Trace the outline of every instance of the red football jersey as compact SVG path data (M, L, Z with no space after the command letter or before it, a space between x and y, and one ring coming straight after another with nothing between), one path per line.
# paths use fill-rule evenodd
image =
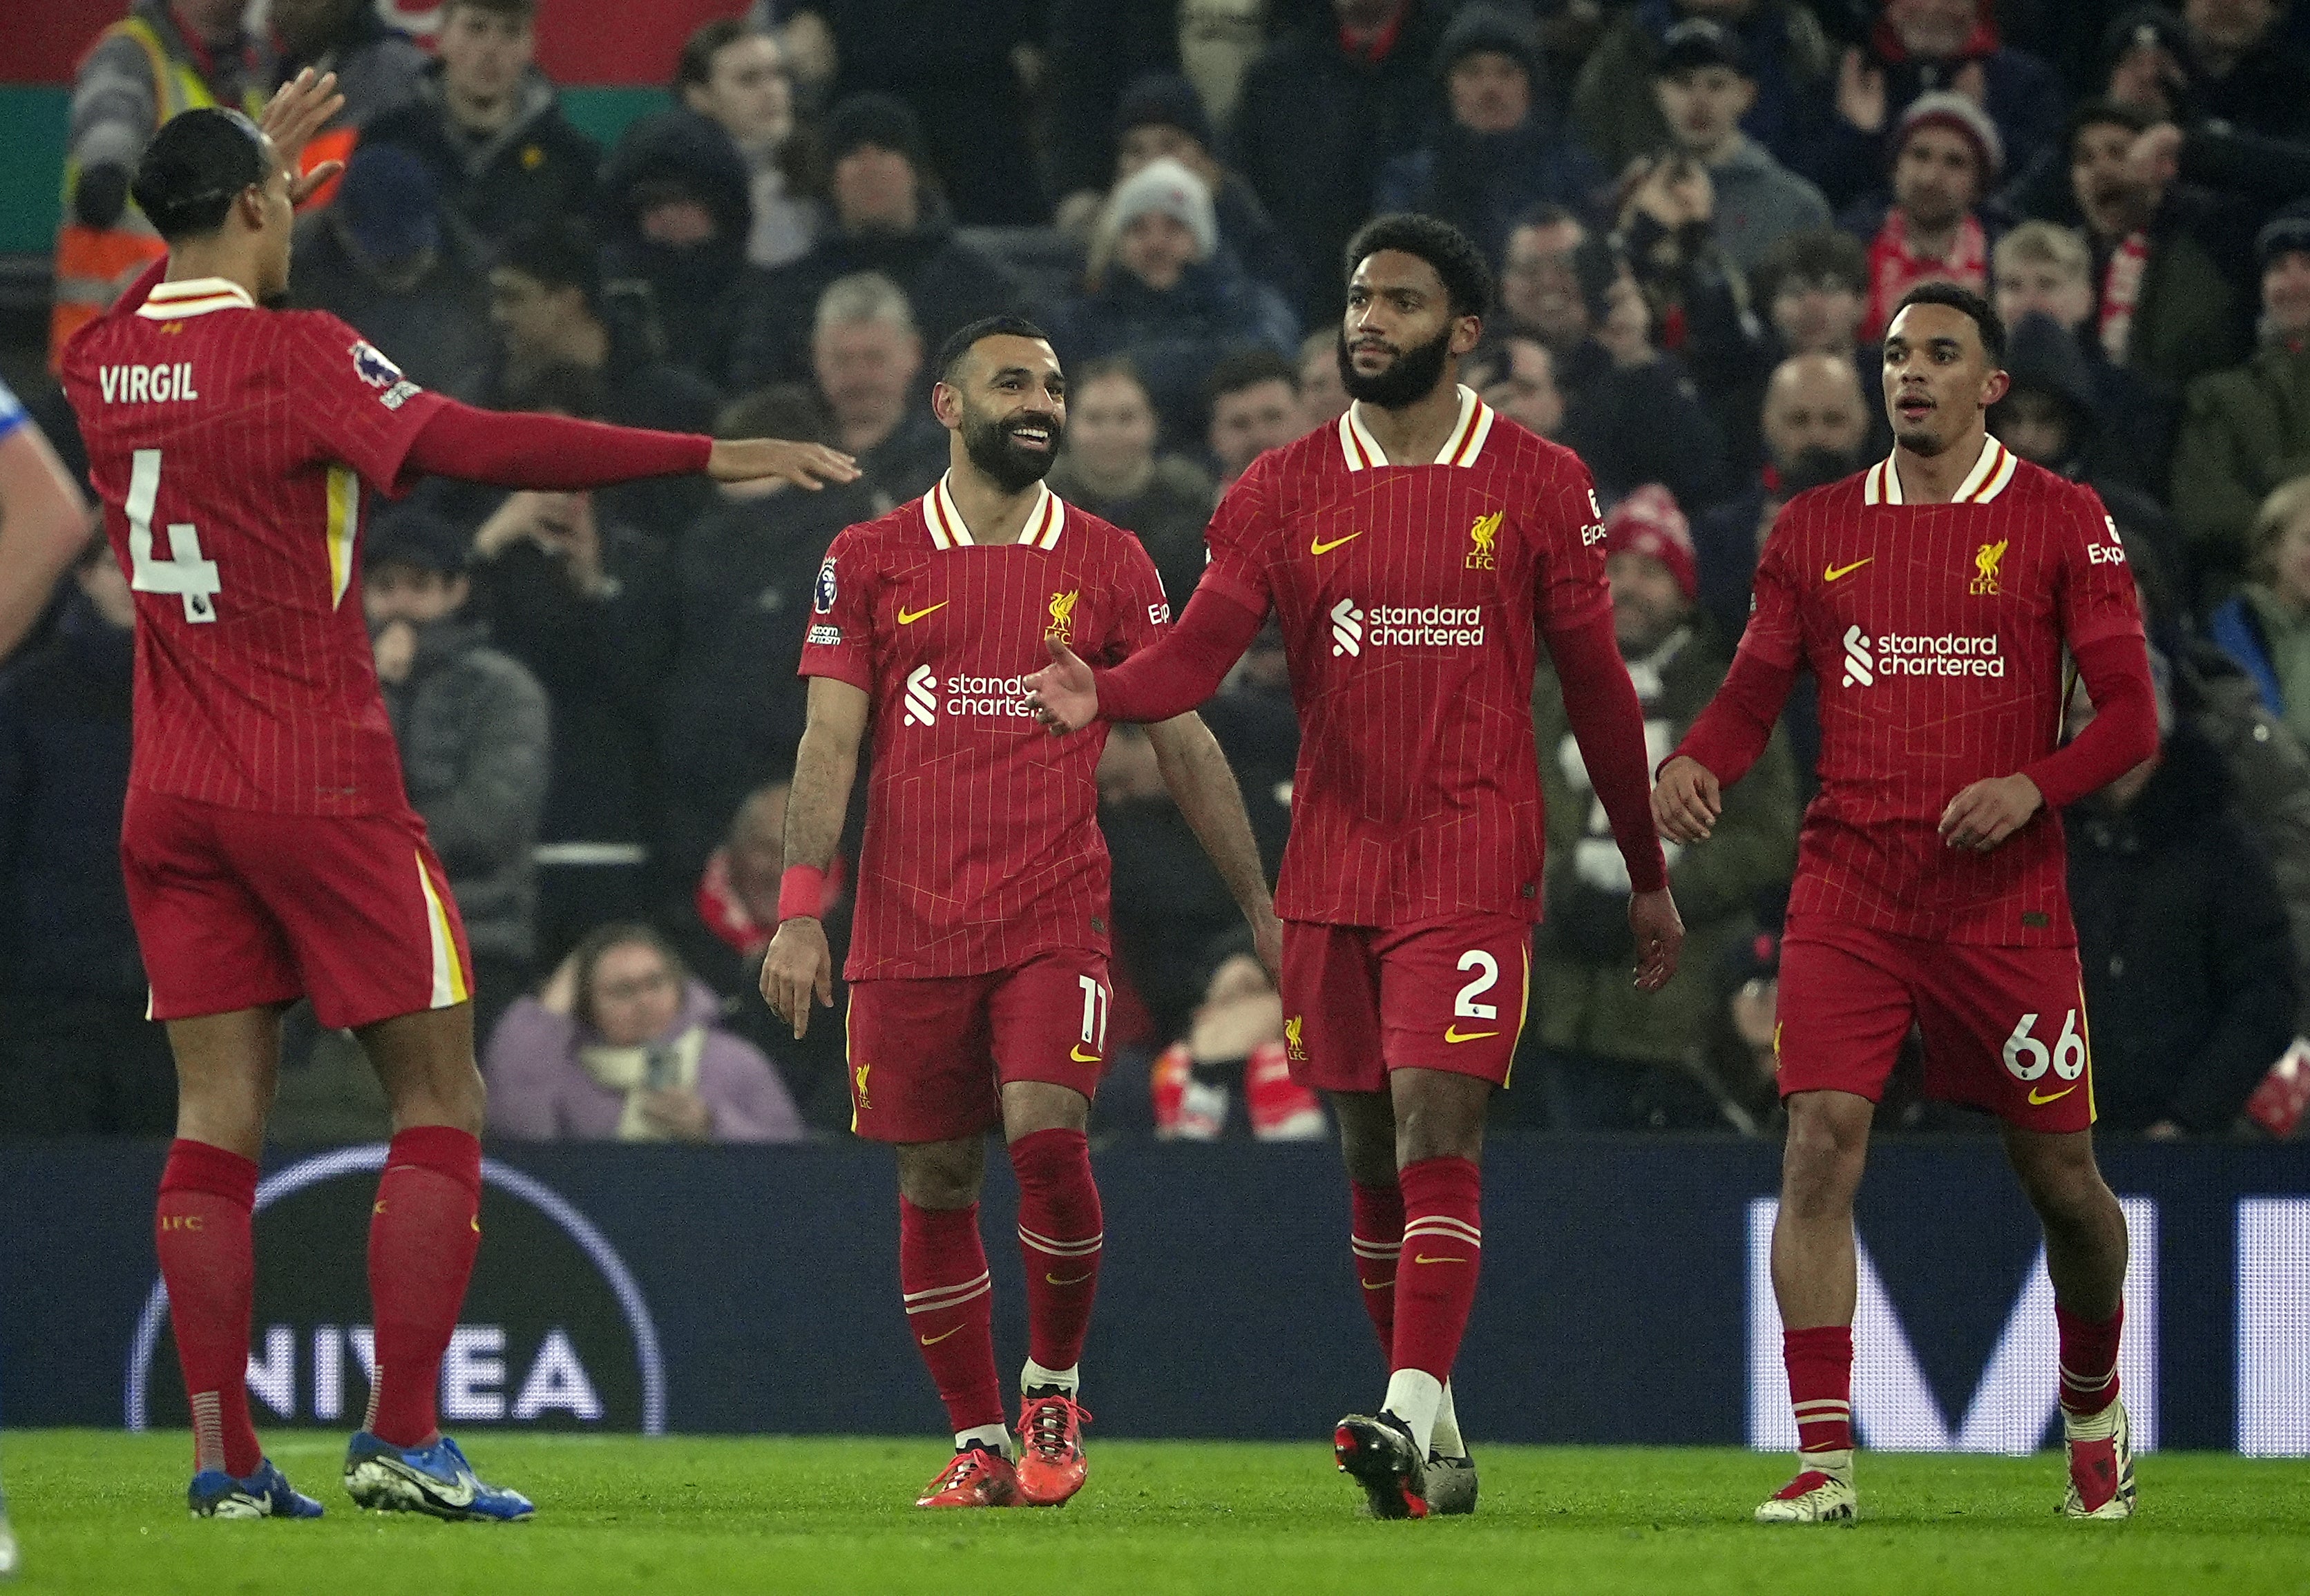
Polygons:
M839 534L821 568L800 672L847 681L870 694L871 776L847 978L960 976L1012 967L1054 948L1107 951L1110 863L1097 821L1097 770L1106 727L1055 739L1027 711L1022 680L1048 662L1046 637L1056 637L1093 664L1114 665L1153 639L1170 619L1158 575L1137 539L1043 490L1018 543L989 546L975 542L942 480L928 495Z
M222 806L294 814L351 815L396 810L406 803L393 734L379 692L359 588L358 535L369 497L398 490L406 451L439 405L344 323L325 313L266 311L224 279L160 283L143 304L93 322L65 348L62 378L81 424L110 542L137 594L133 785Z
M1538 629L1577 626L1609 610L1602 524L1589 473L1575 455L1503 419L1463 386L1458 423L1434 462L1391 464L1351 407L1337 421L1260 458L1224 497L1210 529L1206 585L1262 612L1278 612L1302 735L1276 909L1288 919L1367 926L1404 925L1474 910L1540 916L1543 828L1532 715Z
M1821 789L1805 815L1789 917L1814 915L1898 934L1954 941L2027 946L2073 944L2060 816L2045 811L1988 854L1948 846L1936 829L1950 800L1973 781L2014 774L2057 748L2069 674L2064 649L2142 630L2132 575L2114 526L2093 490L2020 460L1992 438L1950 505L1906 506L1891 460L1790 501L1759 559L1753 613L1740 646L1780 667L1809 666L1819 683Z

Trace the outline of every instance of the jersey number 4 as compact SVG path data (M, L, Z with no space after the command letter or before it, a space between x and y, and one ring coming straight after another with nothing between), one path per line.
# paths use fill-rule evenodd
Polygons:
M217 565L203 556L195 527L191 523L170 523L165 527L169 552L164 559L155 558L152 522L161 472L161 451L155 449L135 450L126 507L132 566L130 587L137 592L181 595L187 621L207 624L217 620L213 599L221 588Z

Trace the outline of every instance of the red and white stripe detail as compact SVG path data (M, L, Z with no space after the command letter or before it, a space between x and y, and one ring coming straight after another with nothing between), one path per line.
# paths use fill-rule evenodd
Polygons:
M1431 464L1452 466L1472 466L1481 453L1496 413L1463 384L1458 389L1461 408L1450 434ZM1385 452L1360 419L1361 402L1355 402L1342 415L1337 425L1346 464L1350 472L1391 465Z
M941 1311L956 1307L991 1292L991 1276L983 1271L977 1278L959 1285L929 1288L920 1291L903 1294L904 1311L910 1315Z
M1976 462L1950 500L1959 504L1987 504L1998 497L2013 478L2019 459L1993 437L1987 437ZM1892 456L1871 466L1864 481L1864 504L1868 506L1899 506L1905 503L1901 482Z
M1086 1239L1072 1241L1064 1241L1045 1236L1021 1225L1018 1229L1018 1236L1025 1246L1051 1257L1060 1259L1079 1259L1099 1253L1103 1245L1103 1231Z
M964 520L949 488L949 474L942 479L923 499L925 523L934 547L943 550L977 545ZM1065 502L1043 484L1038 484L1038 495L1017 542L1020 545L1055 551L1064 530L1066 512Z
M220 1394L214 1391L192 1393L190 1403L195 1443L195 1471L222 1470L225 1467L221 1427Z
M238 284L223 278L203 278L161 283L153 288L135 314L143 318L161 321L183 319L223 309L256 308L253 298Z
M1408 1243L1419 1237L1428 1236L1479 1248L1482 1245L1480 1227L1445 1215L1430 1214L1413 1218L1407 1222L1403 1239Z
M1400 1254L1402 1245L1401 1239L1383 1241L1370 1239L1351 1234L1351 1250L1358 1258L1376 1262L1396 1261Z
M1843 1420L1849 1418L1850 1407L1849 1401L1824 1399L1793 1404L1793 1412L1800 1427L1807 1423L1828 1420Z

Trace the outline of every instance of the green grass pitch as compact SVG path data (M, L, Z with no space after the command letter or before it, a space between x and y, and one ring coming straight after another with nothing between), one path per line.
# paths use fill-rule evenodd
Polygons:
M2141 1514L2130 1524L2072 1524L2056 1517L2060 1460L1863 1454L1863 1522L1851 1529L1765 1530L1744 1521L1786 1472L1785 1460L1729 1450L1479 1448L1484 1497L1475 1518L1381 1524L1356 1516L1359 1492L1333 1470L1325 1445L1091 1442L1091 1482L1066 1510L927 1514L910 1502L942 1459L934 1440L473 1437L478 1467L540 1502L538 1519L520 1526L455 1525L357 1513L336 1480L343 1443L308 1434L276 1434L271 1455L329 1511L321 1522L195 1523L183 1511L187 1436L12 1431L0 1455L26 1563L16 1591L137 1593L490 1593L629 1592L1656 1592L1921 1596L1927 1592L2300 1592L2310 1590L2310 1463L2164 1453L2141 1462Z

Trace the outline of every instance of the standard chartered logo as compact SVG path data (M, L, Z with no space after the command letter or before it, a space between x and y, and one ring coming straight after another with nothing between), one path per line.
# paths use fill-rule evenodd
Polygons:
M1843 639L1845 654L1844 686L1871 686L1879 676L2003 677L2007 672L1999 638L1995 634L1869 635L1855 624L1849 627Z
M1468 646L1483 645L1485 627L1481 607L1428 606L1422 607L1375 605L1367 611L1350 599L1342 599L1331 609L1333 656L1359 655L1366 646Z
M936 718L938 680L927 665L918 665L908 679L904 723L909 724L931 725Z

